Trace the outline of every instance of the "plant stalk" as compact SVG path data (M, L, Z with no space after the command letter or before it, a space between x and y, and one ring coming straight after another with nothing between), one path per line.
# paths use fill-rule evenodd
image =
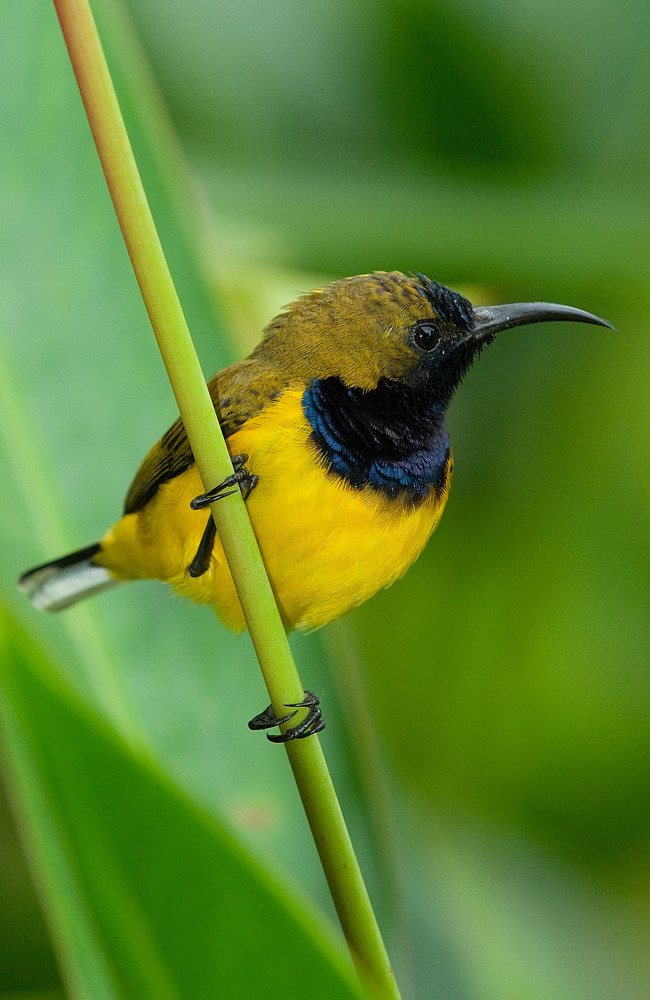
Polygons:
M130 145L88 0L53 0L119 224L205 489L222 481L233 471L230 458L163 252ZM286 749L347 943L362 980L371 985L376 995L395 1000L400 996L317 736L286 744ZM237 491L211 507L274 710L279 716L287 703L300 701L305 696L241 494Z

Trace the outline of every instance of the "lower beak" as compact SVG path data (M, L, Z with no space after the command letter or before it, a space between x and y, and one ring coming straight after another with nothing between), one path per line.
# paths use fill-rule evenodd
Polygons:
M511 328L535 323L557 321L588 323L614 329L610 323L590 313L573 307L553 303L533 302L531 303L518 303L495 306L478 306L473 309L474 323L473 334L481 339L491 339L497 332Z

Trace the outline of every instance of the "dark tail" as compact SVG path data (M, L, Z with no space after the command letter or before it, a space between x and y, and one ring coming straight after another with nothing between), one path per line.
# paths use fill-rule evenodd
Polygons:
M36 608L52 612L61 610L91 595L112 587L120 581L112 576L108 570L94 563L93 559L102 547L97 543L72 553L66 556L31 569L19 578L18 585L29 597Z

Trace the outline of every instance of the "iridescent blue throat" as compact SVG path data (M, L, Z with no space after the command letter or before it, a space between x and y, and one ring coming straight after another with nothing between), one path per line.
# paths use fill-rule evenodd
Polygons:
M312 439L329 469L357 488L368 485L391 498L407 500L417 504L433 489L440 494L445 489L450 448L444 411L432 404L425 394L401 383L381 379L376 389L368 391L347 387L337 376L313 381L302 396L303 411L312 428Z

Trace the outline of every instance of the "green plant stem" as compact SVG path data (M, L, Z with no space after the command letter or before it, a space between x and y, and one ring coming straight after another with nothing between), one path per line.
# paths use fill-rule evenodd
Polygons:
M89 4L86 0L53 0L119 223L204 486L208 490L232 472L230 458L159 240L140 179ZM348 945L360 975L383 997L397 999L399 993L317 736L286 744L288 756ZM274 710L280 715L286 703L302 700L303 690L244 504L238 491L211 507Z

